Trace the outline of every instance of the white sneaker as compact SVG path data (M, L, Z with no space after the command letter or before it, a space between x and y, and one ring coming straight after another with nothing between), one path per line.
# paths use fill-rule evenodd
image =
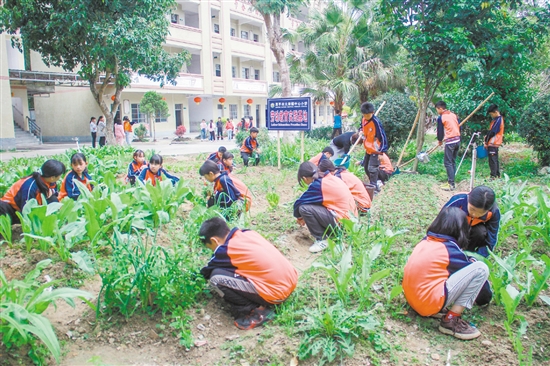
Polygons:
M382 190L381 189L384 184L381 180L378 180L376 184L378 190Z
M313 253L317 253L320 252L326 248L327 248L328 244L327 240L317 240L313 243L314 244L310 246L309 251Z

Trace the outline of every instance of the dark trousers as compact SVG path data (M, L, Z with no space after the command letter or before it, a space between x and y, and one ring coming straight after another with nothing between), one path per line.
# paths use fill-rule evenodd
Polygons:
M212 271L210 279L210 284L214 289L230 306L230 312L235 319L248 315L252 310L262 306L268 307L270 304L261 297L256 290L251 282L246 278L225 269L218 268Z
M245 152L241 152L241 157L245 166L248 166L249 161L252 154L247 153ZM258 153L257 156L254 160L254 164L256 167L259 163L260 159L260 155Z
M391 176L391 174L390 174L385 171L381 169L380 168L378 175L378 179L382 181L383 182L387 182Z
M106 142L106 138L105 136L101 136L100 138L99 136L99 147L101 147L105 146Z
M379 166L380 164L379 159L379 155L375 154L365 154L363 161L363 166L365 173L368 177L371 184L376 184L379 176Z
M338 136L342 134L342 129L341 127L339 128L333 128L332 136L331 139L336 138L334 137Z
M19 224L20 222L19 218L16 214L16 212L14 208L8 203L4 201L0 201L0 216L5 215L10 217L12 225L15 224Z
M210 136L209 140L212 141L216 140L215 139L215 131L210 131Z
M91 132L92 140L92 147L95 148L96 146L96 142L97 132Z
M312 236L317 240L322 240L334 233L334 231L337 227L336 220L329 210L325 206L309 204L310 205L303 205L299 207L299 212Z
M218 140L221 139L223 140L223 129L219 127L217 129L217 138Z
M490 170L490 176L493 178L500 178L500 174L498 152L499 148L497 147L493 147L489 146L487 150L488 150L488 159Z
M460 142L454 143L445 145L444 156L444 165L447 171L448 183L453 186L455 183L456 163L456 159L458 155L458 151L460 146Z
M489 257L489 249L490 249L487 245L486 241L487 237L487 229L485 225L481 223L470 228L469 236L468 245L464 250L475 252L485 257Z
M487 304L491 301L493 294L490 285L488 281L486 281L483 286L476 299L475 302L478 306L482 306Z

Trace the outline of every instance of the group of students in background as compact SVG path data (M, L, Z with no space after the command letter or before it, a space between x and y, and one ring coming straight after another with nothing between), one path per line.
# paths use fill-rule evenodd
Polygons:
M237 132L241 130L248 130L254 127L253 116L240 118L242 119L236 125L230 117L224 120L220 116L215 123L212 119L208 124L204 118L200 123L201 141L209 141L224 140L224 135L227 135L227 140L232 140Z
M133 130L132 126L134 123L125 115L122 122L117 118L114 124L114 134L117 145L124 145L125 143L129 146L131 145L133 138ZM96 121L96 117L91 117L89 125L90 125L90 131L92 139L92 147L96 148L96 140L98 140L99 147L105 146L106 142L106 122L104 116L100 116Z

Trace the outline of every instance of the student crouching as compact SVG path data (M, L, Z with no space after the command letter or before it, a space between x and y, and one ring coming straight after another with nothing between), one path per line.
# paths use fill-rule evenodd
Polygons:
M235 319L235 325L240 329L245 330L252 329L272 319L274 314L270 307L275 304L279 304L285 301L295 289L297 282L297 272L290 262L274 246L255 231L236 228L230 229L225 221L218 217L204 221L198 234L205 246L213 251L213 255L207 266L201 269L201 273L210 283L212 287L230 306L231 313Z
M489 270L486 264L469 257L462 250L468 243L468 225L466 213L455 207L449 207L442 210L428 229L427 235L414 249L404 269L403 290L408 303L420 316L428 316L441 319L439 329L442 333L451 335L462 340L469 340L477 338L481 335L479 330L462 319L462 314L465 309L471 309L475 301L480 305L488 303L492 296L487 280L489 275Z

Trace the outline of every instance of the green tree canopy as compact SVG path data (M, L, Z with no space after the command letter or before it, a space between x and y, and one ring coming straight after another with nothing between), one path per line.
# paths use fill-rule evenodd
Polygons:
M130 84L132 71L161 83L174 82L184 63L188 61L190 56L187 51L173 55L164 50L162 46L168 33L169 22L166 16L175 5L175 0L111 0L107 1L87 0L7 0L1 9L0 18L1 30L14 34L20 32L25 46L40 53L47 65L59 66L68 71L76 71L90 83L90 89L107 120L107 137L109 142L114 142L113 127L114 115L120 104L121 91ZM112 91L115 97L111 107L105 102L103 95ZM17 38L14 38L16 44L21 45Z

